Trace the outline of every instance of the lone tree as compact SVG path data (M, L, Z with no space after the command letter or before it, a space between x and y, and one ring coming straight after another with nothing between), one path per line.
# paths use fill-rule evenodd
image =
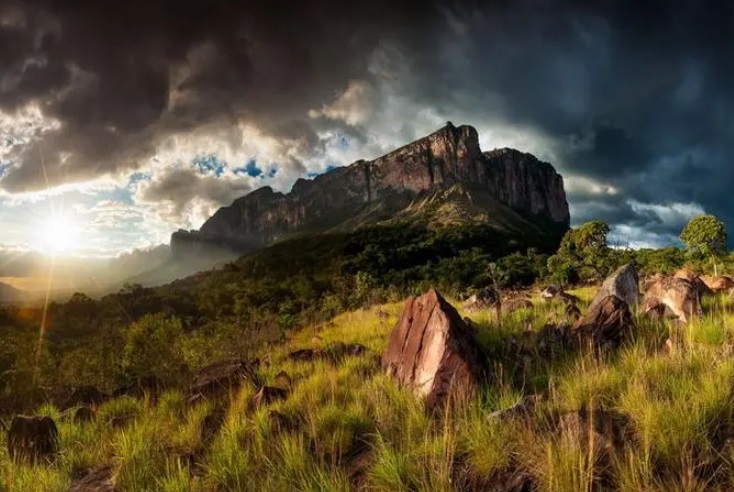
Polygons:
M611 251L607 243L607 235L611 228L603 221L593 220L567 232L562 239L558 252L549 258L548 267L553 277L561 283L573 282L579 279L602 279L610 272L613 266Z
M684 244L689 255L693 258L697 259L710 258L713 260L715 273L716 273L716 258L726 254L727 233L725 226L719 219L712 215L700 215L692 219L685 227L680 235L680 239Z

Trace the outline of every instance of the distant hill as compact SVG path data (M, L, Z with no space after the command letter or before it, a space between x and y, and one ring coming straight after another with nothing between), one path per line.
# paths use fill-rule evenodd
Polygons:
M4 304L20 302L24 301L28 298L27 294L22 291L4 283L0 283L0 304Z

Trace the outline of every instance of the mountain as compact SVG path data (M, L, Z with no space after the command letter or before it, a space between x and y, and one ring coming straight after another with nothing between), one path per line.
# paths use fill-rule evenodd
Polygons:
M22 291L13 287L10 285L0 282L0 305L10 303L14 303L23 301L27 299L27 295Z
M206 252L227 251L247 253L261 249L277 241L318 232L354 230L362 226L398 220L422 221L432 226L441 225L442 221L483 222L508 230L533 227L558 239L569 226L569 212L562 178L550 164L540 161L530 154L507 148L484 152L480 149L477 131L469 125L455 126L449 122L446 126L427 136L371 161L360 160L348 166L332 170L311 180L298 179L289 193L276 192L270 187L261 188L220 209L196 231L177 230L171 237L171 254L178 260L196 258Z

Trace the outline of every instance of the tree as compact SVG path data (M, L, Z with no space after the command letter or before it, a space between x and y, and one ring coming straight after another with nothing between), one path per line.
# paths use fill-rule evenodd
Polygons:
M719 219L712 215L700 215L690 220L681 233L680 240L684 243L687 252L691 258L695 259L712 258L714 265L716 271L716 259L726 254L727 232L724 224Z
M578 279L598 280L603 278L611 271L614 261L611 250L607 243L607 235L611 228L603 221L595 220L586 223L575 229L571 229L564 235L557 253L548 259L548 266L549 272L553 278L562 283L572 282Z

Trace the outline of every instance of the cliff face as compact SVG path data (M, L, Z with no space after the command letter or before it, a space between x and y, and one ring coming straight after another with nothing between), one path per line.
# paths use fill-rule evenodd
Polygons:
M171 245L174 256L198 255L205 247L214 246L245 252L261 248L286 236L302 232L322 231L341 226L357 217L388 218L410 203L416 195L427 190L439 189L457 184L473 189L485 191L516 212L564 227L569 226L569 214L562 178L550 164L539 161L531 155L510 149L502 149L481 153L476 130L470 126L454 126L449 124L438 131L372 161L359 161L349 166L335 169L312 180L299 179L288 194L276 192L269 187L259 189L218 210L198 231L180 231L172 235Z

